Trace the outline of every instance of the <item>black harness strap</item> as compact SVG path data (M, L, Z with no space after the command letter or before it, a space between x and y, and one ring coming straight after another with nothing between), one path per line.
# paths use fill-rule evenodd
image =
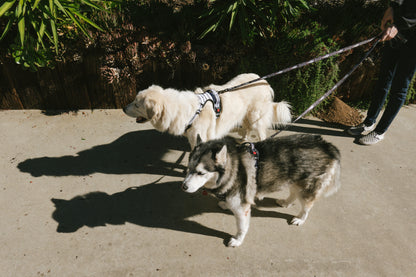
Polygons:
M211 101L213 105L213 108L217 118L220 116L222 110L221 105L221 100L217 91L209 89L211 90L208 90L203 94L198 97L200 97L206 99L205 102L206 103L207 101ZM209 97L206 96L209 95Z

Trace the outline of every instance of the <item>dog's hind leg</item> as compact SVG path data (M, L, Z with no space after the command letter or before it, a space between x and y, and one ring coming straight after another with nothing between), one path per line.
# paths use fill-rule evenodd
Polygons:
M247 233L249 226L251 209L251 205L247 204L244 205L236 207L231 207L231 209L236 219L237 223L237 234L231 238L227 245L229 247L237 247L241 245Z
M285 199L277 199L276 202L280 207L287 208L293 205L293 202L297 199L295 198L299 198L300 192L298 188L293 186L290 186L290 195Z
M249 139L249 135L251 127L250 122L249 123L247 119L244 119L241 125L241 127L238 132L240 136L241 136L243 141L248 141Z
M248 125L247 127L249 131L247 132L254 132L257 136L260 141L265 140L267 137L267 129L271 124L272 123L267 121L267 116L263 114L253 113L250 119L251 121Z
M313 206L315 199L315 197L307 198L300 197L299 199L302 207L301 211L298 216L294 217L291 221L291 224L294 225L300 226L301 225L305 222L308 216L309 212Z
M259 124L257 129L256 132L257 130L257 135L260 141L265 140L267 137L267 127L263 125L261 125Z

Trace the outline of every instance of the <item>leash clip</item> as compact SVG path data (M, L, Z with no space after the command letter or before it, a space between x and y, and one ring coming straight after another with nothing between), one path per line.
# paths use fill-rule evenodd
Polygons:
M258 150L255 148L254 143L249 142L245 142L244 144L247 148L248 152L252 154L254 156L255 162L255 167L258 168L259 154Z

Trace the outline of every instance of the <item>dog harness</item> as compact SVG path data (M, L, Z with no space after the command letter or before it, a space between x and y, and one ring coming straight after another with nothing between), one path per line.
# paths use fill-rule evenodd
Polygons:
M185 130L186 131L189 129L196 118L201 112L203 108L208 101L211 101L213 105L214 112L217 118L220 116L221 112L221 101L218 93L214 90L211 90L211 89L201 94L197 94L199 102L199 106L197 110L194 115L189 122L186 127Z

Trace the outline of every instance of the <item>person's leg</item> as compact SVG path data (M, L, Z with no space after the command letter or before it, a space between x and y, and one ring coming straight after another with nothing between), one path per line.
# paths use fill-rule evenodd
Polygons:
M397 62L399 52L389 44L383 48L380 69L378 76L378 80L372 94L372 98L370 104L365 120L360 125L351 127L346 131L351 135L356 136L360 135L364 132L368 132L374 130L376 120L378 116L384 105L386 98L391 86L394 75L395 75Z
M400 56L399 56L396 68L396 72L393 78L390 93L389 99L385 110L381 118L374 131L379 134L385 133L398 113L405 101L410 83L415 73L416 69L416 38L415 41L409 42L405 46L400 48Z
M360 138L359 143L366 145L371 145L383 140L384 134L387 130L398 113L406 99L409 85L416 71L416 52L413 50L416 49L416 39L399 48L400 55L397 61L396 71L392 81L389 100L386 108L379 122L374 130L368 134Z
M378 116L381 110L382 109L388 93L391 87L393 78L396 73L397 60L399 56L399 52L394 48L388 45L386 45L383 50L382 61L381 60L380 70L377 83L372 95L372 99L368 110L366 119L364 120L364 124L367 126L373 125L375 123Z

